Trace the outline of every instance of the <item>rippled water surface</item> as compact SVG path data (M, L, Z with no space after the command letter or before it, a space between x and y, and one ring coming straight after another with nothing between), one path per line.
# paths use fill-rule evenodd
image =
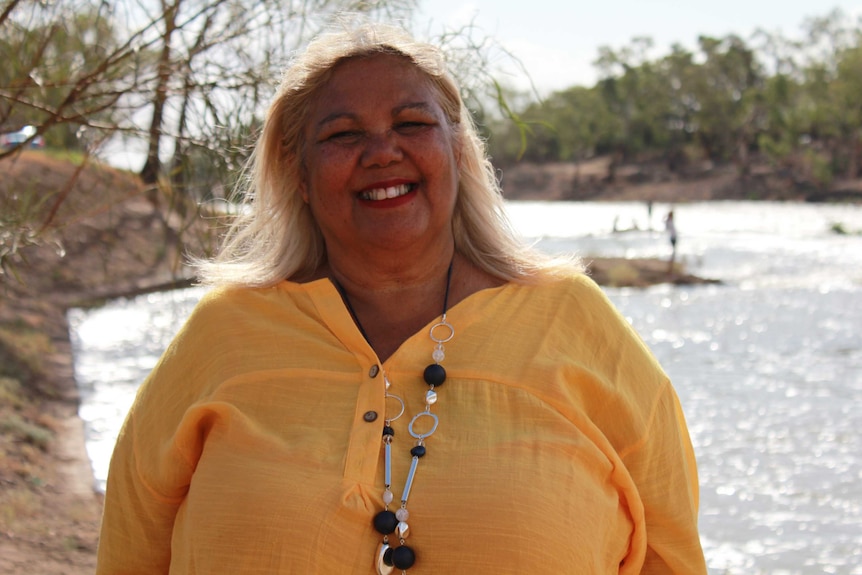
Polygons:
M836 222L851 231L862 231L862 207L787 204L707 203L675 206L680 257L694 274L721 279L722 285L687 287L659 286L645 290L607 289L611 298L643 336L674 381L686 413L698 457L701 486L701 533L711 575L862 575L862 235L837 235L831 229ZM134 393L202 292L194 289L115 302L95 311L70 311L76 355L76 374L84 400L80 412L88 427L88 447L98 485L103 486L111 447ZM592 256L667 257L670 247L660 227L667 206L655 205L650 221L644 204L510 203L510 213L517 228L544 250ZM618 228L632 231L610 233L616 218Z

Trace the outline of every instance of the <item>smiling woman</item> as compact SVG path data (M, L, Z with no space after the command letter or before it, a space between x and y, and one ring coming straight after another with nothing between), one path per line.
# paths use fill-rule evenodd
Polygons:
M315 101L308 114L303 160L305 177L300 189L324 237L329 267L339 271L355 266L366 268L365 258L377 261L384 257L399 273L405 268L404 261L435 259L453 252L451 221L457 193L459 146L454 125L437 102L439 98L427 76L402 55L378 54L344 62L334 68L324 93Z
M249 173L250 210L241 212L214 262L199 262L210 289L142 386L117 441L108 476L98 573L280 573L329 574L574 572L635 574L706 573L696 527L698 492L694 456L676 392L639 337L577 264L550 260L524 246L507 221L500 190L477 132L437 49L385 26L367 26L317 38L291 67L270 110Z

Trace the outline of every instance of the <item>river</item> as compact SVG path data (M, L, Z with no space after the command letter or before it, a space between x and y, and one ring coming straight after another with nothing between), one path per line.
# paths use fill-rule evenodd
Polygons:
M862 575L862 234L862 206L731 202L709 202L673 206L679 235L678 256L694 274L722 280L718 286L658 286L646 289L605 289L647 342L673 380L682 401L697 454L701 486L700 529L710 575ZM88 448L98 488L103 489L112 445L135 391L202 293L199 288L112 302L98 310L70 310L76 375L83 401L80 411L87 427ZM671 250L661 221L670 206L633 203L571 203L513 202L507 207L517 229L545 251L593 256L667 257ZM857 233L836 234L837 227Z

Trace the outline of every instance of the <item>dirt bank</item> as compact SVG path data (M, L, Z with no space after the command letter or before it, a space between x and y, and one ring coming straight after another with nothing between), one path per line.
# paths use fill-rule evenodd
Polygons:
M615 169L613 181L608 179L610 157L599 157L576 163L555 163L541 164L519 163L501 169L503 187L508 198L517 200L618 201L650 201L666 203L727 200L818 201L839 201L862 202L862 180L837 180L828 184L818 184L793 178L790 174L775 169L767 163L755 163L746 177L741 178L734 165L716 166L708 162L692 163L684 171L672 173L660 162L621 165Z

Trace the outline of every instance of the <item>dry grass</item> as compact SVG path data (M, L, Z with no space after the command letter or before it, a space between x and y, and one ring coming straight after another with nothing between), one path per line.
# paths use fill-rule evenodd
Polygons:
M3 488L0 492L0 530L7 532L17 530L22 520L29 520L44 512L40 493L51 476L48 453L54 434L56 423L51 415L42 410L40 389L45 389L44 358L55 351L51 339L45 334L33 329L21 320L0 322L0 463L0 482Z

